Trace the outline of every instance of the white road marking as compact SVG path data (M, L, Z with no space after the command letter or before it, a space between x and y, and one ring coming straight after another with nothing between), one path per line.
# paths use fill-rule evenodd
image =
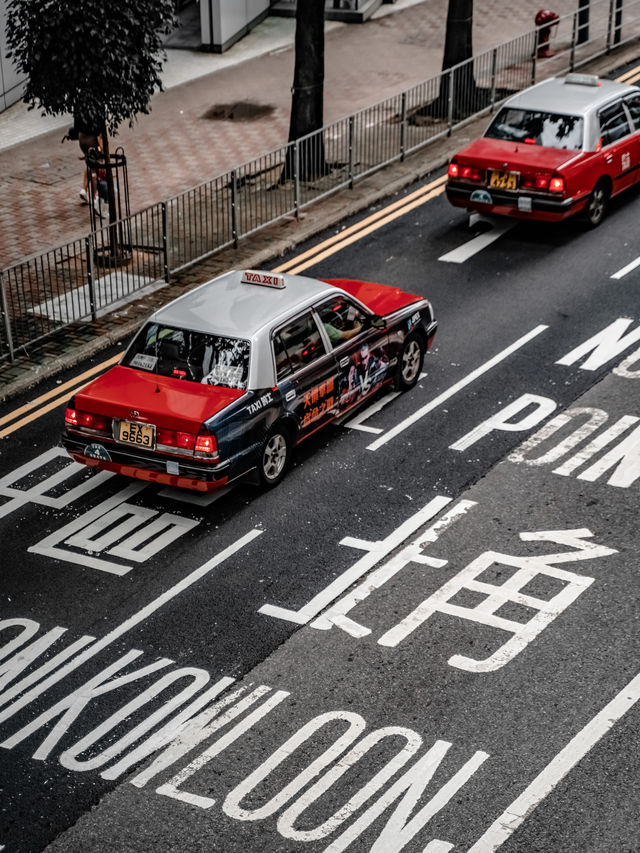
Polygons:
M609 277L609 278L618 280L622 278L630 272L637 268L640 264L640 256L633 261L628 264Z
M504 843L531 813L598 742L636 703L640 697L640 674L638 674L580 731L571 740L549 763L522 793L472 846L467 853L492 853Z
M323 609L345 592L374 566L388 555L409 536L425 523L439 513L453 499L438 495L384 539L374 542L370 542L350 537L344 538L340 544L367 551L365 555L355 562L353 566L346 570L305 605L298 610L291 609L269 604L260 607L258 612L270 616L299 624L305 624L320 614Z
M420 534L416 539L376 570L357 586L336 602L326 611L311 623L311 627L323 630L330 630L334 625L354 637L360 638L371 633L371 629L358 623L346 615L358 604L391 579L410 562L439 568L447 564L447 560L439 560L423 555L422 550L428 543L435 543L446 530L476 505L474 501L462 500ZM355 546L368 550L365 546L373 547L374 543L366 543L354 539Z
M0 713L0 723L9 718L58 681L96 655L136 626L146 620L171 600L205 576L215 568L264 532L260 529L254 528L149 603L103 637L92 644L81 653L24 694ZM24 679L14 684L1 694L0 705L20 694L24 687Z
M512 220L493 225L491 230L477 236L455 249L438 258L439 261L453 263L462 263L494 242L518 224Z
M375 434L379 434L384 431L380 428L362 425L364 421L375 414L380 411L402 392L397 391L393 391L388 393L371 405L367 407L354 417L343 424L347 428L354 429ZM422 372L419 377L419 381L426 377L427 373Z
M418 421L425 415L439 406L458 392L484 374L549 327L545 325L539 325L505 349L479 367L431 401L367 446L368 450L376 451L381 447Z
M54 496L47 494L79 472L83 472L85 466L72 461L64 449L54 446L37 457L25 463L0 479L0 496L11 499L0 506L0 517L5 516L29 503L60 509L102 485L104 481L114 476L111 472L100 472L60 495ZM38 469L43 469L59 458L65 462L61 469L30 486L21 489L18 485L23 478L33 478Z

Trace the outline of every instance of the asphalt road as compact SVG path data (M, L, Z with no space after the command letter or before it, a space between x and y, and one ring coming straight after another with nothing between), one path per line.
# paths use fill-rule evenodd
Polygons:
M204 506L160 487L72 471L57 444L63 411L61 406L15 432L0 444L0 521L4 555L0 599L0 842L6 851L312 851L574 853L640 851L638 664L637 499L640 470L637 403L640 267L620 274L637 256L638 192L613 203L600 229L519 224L497 237L437 196L304 270L311 276L360 278L394 284L431 298L440 326L418 387L367 411L359 421L328 429L302 447L286 480L273 492L240 486Z

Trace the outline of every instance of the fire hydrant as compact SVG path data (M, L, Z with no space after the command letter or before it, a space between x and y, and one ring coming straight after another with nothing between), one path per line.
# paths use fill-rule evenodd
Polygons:
M551 10L547 9L540 9L535 16L535 24L538 28L537 49L537 58L544 58L552 56L550 48L549 41L552 34L552 28L558 25L559 20L559 16Z

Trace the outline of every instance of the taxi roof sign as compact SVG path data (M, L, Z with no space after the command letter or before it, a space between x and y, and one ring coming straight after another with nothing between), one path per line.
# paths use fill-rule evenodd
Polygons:
M245 270L242 275L241 280L242 283L255 284L281 289L285 287L284 277L273 273L269 273L261 271Z

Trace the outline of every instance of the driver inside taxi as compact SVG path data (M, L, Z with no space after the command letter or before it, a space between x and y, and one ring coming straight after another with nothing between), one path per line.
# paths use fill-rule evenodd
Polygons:
M362 330L363 324L357 319L354 320L350 328L346 328L343 320L338 313L335 313L330 322L324 320L323 324L332 345L351 339Z

